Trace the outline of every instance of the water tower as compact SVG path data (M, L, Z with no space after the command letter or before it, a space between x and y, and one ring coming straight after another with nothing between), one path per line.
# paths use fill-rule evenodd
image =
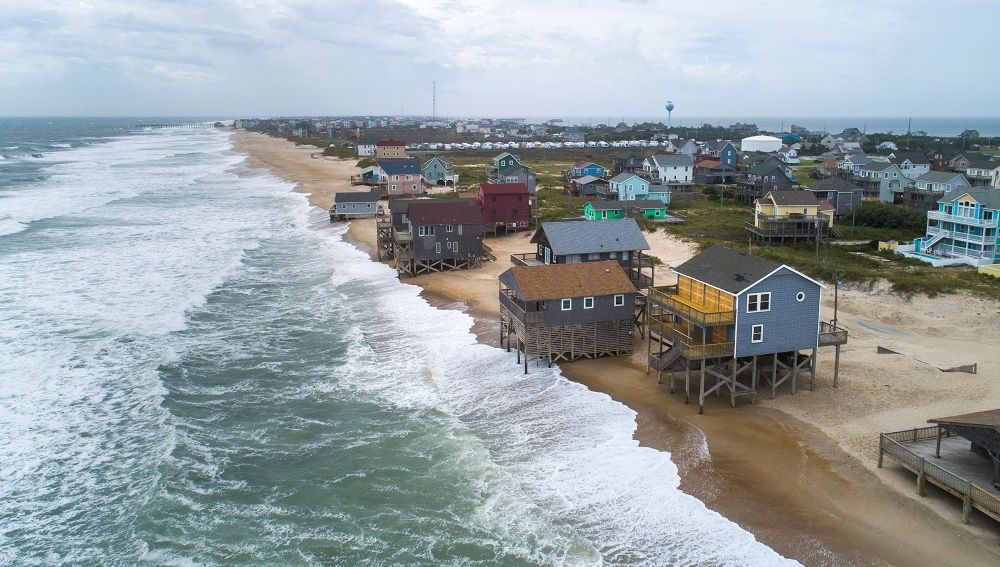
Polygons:
M672 101L667 101L665 108L667 110L668 114L668 128L672 127L671 126L671 113L672 111L675 107Z

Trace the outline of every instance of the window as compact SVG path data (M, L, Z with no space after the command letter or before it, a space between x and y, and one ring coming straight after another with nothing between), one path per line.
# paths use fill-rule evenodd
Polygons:
M432 224L427 226L418 226L418 236L433 236L435 233L435 228Z
M435 245L435 253L441 254L441 244L440 242L436 242Z
M619 294L614 296L613 302L614 306L619 307L624 306L625 303L623 294Z
M752 326L751 337L751 343L759 343L763 342L763 325L758 324Z
M749 294L747 301L747 312L751 313L769 311L770 307L770 299L771 295L769 291L762 293Z
M391 187L392 190L395 191L397 187L394 183Z
M562 299L561 302L561 310L563 311L567 311L572 309L572 299Z
M594 306L594 297L585 297L584 300L584 306L583 304L584 309L592 309Z
M453 232L454 230L454 225L449 225L446 225L446 232L449 233Z
M796 294L796 301L798 302L802 302L805 298L805 293L801 291Z

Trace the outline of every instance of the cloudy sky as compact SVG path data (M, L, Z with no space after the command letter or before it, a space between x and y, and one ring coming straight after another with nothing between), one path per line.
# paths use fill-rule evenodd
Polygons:
M0 0L0 115L188 115L211 116L431 114L431 82L437 80L438 115L547 116L658 116L666 99L675 100L678 116L998 116L1000 0L771 1L545 0L180 0L174 1Z

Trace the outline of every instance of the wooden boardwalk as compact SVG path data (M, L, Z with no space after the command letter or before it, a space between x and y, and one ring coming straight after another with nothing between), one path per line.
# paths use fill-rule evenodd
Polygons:
M993 466L990 459L970 450L970 442L959 436L945 434L940 439L940 457L937 456L938 439L938 426L884 434L880 436L879 467L883 464L883 455L890 455L905 468L917 474L917 493L924 496L925 483L929 482L963 500L963 521L968 522L972 507L979 510L1000 523L1000 489L993 485Z

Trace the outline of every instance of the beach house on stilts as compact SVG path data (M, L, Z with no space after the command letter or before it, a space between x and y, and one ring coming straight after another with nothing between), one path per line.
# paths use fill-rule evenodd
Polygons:
M553 362L629 354L633 351L634 307L638 290L616 260L566 264L516 265L499 276L499 298L501 321L501 343L509 352L513 337L519 364L523 355L524 372L528 373L528 359L541 356L550 366Z
M378 257L395 258L396 268L402 277L442 271L477 267L485 259L494 259L482 242L482 213L475 201L468 199L398 199L390 202L390 217L379 219L377 225Z
M714 246L673 269L679 278L676 285L649 288L647 298L647 371L656 370L661 381L665 372L669 374L671 393L675 384L675 372L684 372L685 402L690 400L692 371L696 374L699 408L703 411L705 397L728 390L731 405L735 406L737 396L749 396L753 402L757 392L759 376L770 388L772 398L777 387L790 379L792 394L796 391L800 372L809 372L810 386L814 388L818 347L835 346L834 387L839 373L840 346L847 342L847 332L834 324L820 321L820 302L823 285L786 265Z

